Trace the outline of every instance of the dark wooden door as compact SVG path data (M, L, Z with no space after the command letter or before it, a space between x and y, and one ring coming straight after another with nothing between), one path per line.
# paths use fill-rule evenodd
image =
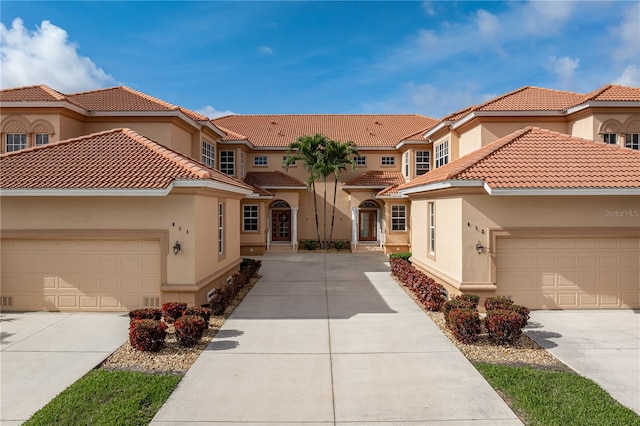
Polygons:
M276 242L285 241L291 241L291 214L290 210L272 210L272 234L271 239Z
M377 241L377 210L359 210L359 241Z

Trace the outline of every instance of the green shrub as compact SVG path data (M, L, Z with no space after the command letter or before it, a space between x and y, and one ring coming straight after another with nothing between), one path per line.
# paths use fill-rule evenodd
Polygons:
M346 241L340 240L334 242L334 246L336 250L341 250L345 249L347 245Z
M203 333L207 326L202 316L198 315L186 315L179 317L174 323L176 339L181 345L186 347L196 345L200 340Z
M304 249L307 250L315 250L317 247L317 242L314 240L304 240L303 243Z
M480 318L477 310L469 308L455 308L449 312L449 328L458 341L465 343L471 343L476 340L480 332Z
M167 325L160 321L149 319L135 319L130 322L129 333L129 341L132 347L141 351L151 351L156 352L162 348L166 334Z
M402 259L408 261L412 254L411 252L402 252L398 253L393 253L389 254L389 259Z

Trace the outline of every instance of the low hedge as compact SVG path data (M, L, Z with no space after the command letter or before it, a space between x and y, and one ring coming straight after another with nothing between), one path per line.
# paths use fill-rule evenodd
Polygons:
M481 329L480 317L478 312L476 309L468 308L455 308L450 311L448 316L449 320L449 328L457 340L464 343L471 343L476 341Z
M148 319L160 321L162 317L162 310L155 308L144 308L142 309L136 309L129 312L130 321L135 320Z
M495 310L488 311L485 320L485 326L487 329L490 339L501 345L512 344L520 338L525 323L521 314L512 309L508 310L504 309L493 309Z
M389 259L400 259L404 260L409 261L409 259L412 255L412 253L410 252L400 252L398 253L393 253L389 254Z
M164 322L151 319L135 319L130 322L129 333L129 341L132 347L141 351L158 351L163 347L166 334L167 326Z
M175 320L174 324L176 339L181 345L186 347L193 346L199 342L205 329L207 328L207 324L202 316L198 315L184 315Z
M408 288L425 308L432 311L439 311L446 300L444 287L434 281L434 280L415 268L410 262L398 256L394 257L390 257L390 262L392 275L396 277L400 283Z
M184 316L194 315L201 316L205 322L206 325L208 326L212 311L209 307L189 307L184 311Z
M187 305L186 303L176 302L170 302L163 304L161 309L165 322L169 323L173 323L177 319L183 315L186 309Z
M487 312L498 309L500 310L509 309L515 304L509 297L503 296L495 296L485 299L484 305Z

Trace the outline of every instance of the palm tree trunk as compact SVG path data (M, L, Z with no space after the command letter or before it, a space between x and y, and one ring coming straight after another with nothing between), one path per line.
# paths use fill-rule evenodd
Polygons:
M336 208L337 188L338 181L338 177L336 176L335 175L334 186L333 204L332 213L332 217L331 222L330 233L329 242L333 241L332 240L333 233L334 229L335 214Z
M314 197L314 205L315 219L315 223L317 234L317 238L319 246L321 246L321 240L319 226L318 210L317 203L317 198L315 184L315 180L311 185Z
M323 192L324 206L324 215L323 226L324 224L323 237L324 241L323 242L323 248L324 250L328 249L328 244L326 240L327 234L327 199L326 195L327 189L326 191L327 185L327 179L325 175L324 180L324 188Z

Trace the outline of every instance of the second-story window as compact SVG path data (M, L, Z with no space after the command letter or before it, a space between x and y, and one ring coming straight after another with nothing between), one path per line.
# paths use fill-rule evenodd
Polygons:
M215 168L215 146L203 140L202 143L202 163L206 165L211 168Z
M6 139L5 152L11 152L26 148L27 146L27 134L23 133L14 133L12 134L6 134Z
M640 150L640 133L630 133L625 135L625 146L628 148L636 150Z
M36 133L35 136L35 145L38 146L45 145L49 143L49 134L45 133Z
M614 133L605 133L601 136L603 136L603 141L607 144L613 144L613 145L617 144L618 136L618 134Z
M267 156L255 156L254 159L254 166L267 166Z
M357 166L366 166L366 156L357 156L359 157L355 157L355 162Z
M235 175L235 151L220 151L219 169L221 172L231 176Z
M435 167L437 168L447 164L449 161L449 145L448 141L446 141L436 146L435 147Z
M404 175L407 179L409 176L409 167L410 169L409 160L409 153L407 150L404 155L403 166L404 164Z
M387 156L383 156L381 160L381 165L384 166L391 166L395 165L395 157Z
M416 175L421 175L429 172L430 168L430 151L415 151L415 171Z

